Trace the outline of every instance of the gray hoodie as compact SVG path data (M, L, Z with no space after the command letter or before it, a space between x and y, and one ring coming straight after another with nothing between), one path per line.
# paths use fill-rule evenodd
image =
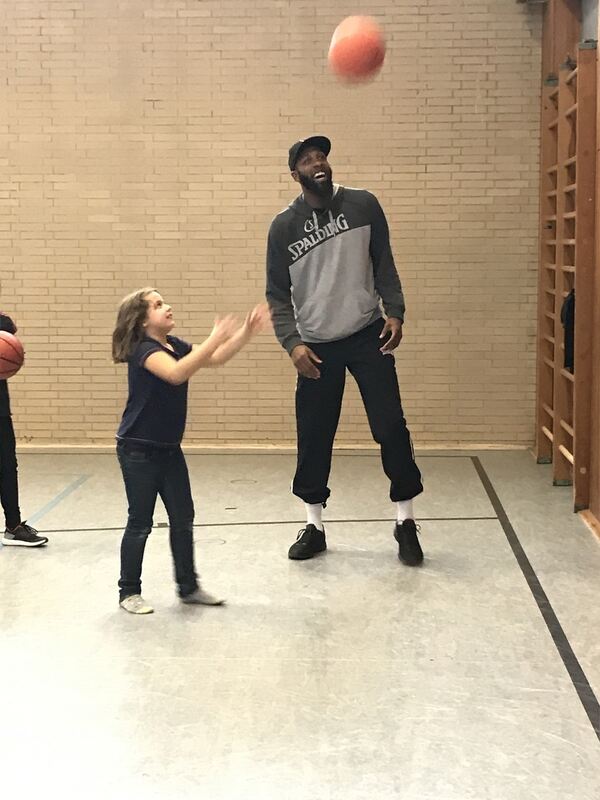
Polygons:
M267 253L267 283L266 296L272 311L276 336L289 354L296 345L333 341L348 337L380 318L383 310L386 315L403 320L405 307L401 285L390 248L388 225L384 213L375 196L366 190L348 188L336 185L328 209L314 209L300 196L274 218L269 231Z

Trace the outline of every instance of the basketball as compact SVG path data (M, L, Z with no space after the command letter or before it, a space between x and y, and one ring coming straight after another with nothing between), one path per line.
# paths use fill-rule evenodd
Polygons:
M18 338L12 334L4 331L0 331L0 379L8 379L17 373L23 364L24 360L24 350L22 345Z
M372 18L363 16L350 16L343 20L334 31L329 50L328 59L330 68L338 77L347 82L364 82L374 77L380 69L383 63L386 49L383 34L378 24Z

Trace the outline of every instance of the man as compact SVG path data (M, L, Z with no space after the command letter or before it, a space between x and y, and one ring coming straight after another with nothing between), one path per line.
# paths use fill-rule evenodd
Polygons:
M0 501L5 515L6 527L1 541L4 546L10 545L30 547L35 547L47 544L48 539L38 535L38 531L22 520L19 507L18 482L15 435L12 422L7 381L0 378ZM4 314L0 313L0 330L15 334L17 329L11 318Z
M370 192L333 185L331 168L327 160L332 145L325 136L313 136L295 143L289 150L288 165L293 179L302 186L302 194L274 219L269 230L267 258L267 298L271 308L276 335L297 369L296 410L298 446L297 467L291 491L304 501L308 519L288 553L290 559L307 559L327 549L321 514L330 493L328 485L333 444L341 410L346 368L358 383L374 439L380 445L383 468L391 483L390 496L397 509L394 536L398 543L400 560L414 567L424 560L413 515L412 499L424 490L402 408L392 352L401 341L405 301L390 248L388 224L377 199Z

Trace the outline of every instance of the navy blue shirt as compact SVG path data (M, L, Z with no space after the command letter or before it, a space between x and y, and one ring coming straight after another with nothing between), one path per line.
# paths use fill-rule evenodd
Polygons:
M186 424L188 382L178 385L171 384L161 379L145 368L144 363L152 353L163 351L176 360L178 360L193 350L190 344L174 336L167 336L168 343L174 348L174 352L153 338L144 337L134 350L128 361L128 377L129 393L127 402L117 434L118 439L164 447L180 445Z
M0 417L6 417L11 415L10 404L7 380L3 379L0 379ZM0 313L0 330L13 334L18 330L10 317L4 314Z

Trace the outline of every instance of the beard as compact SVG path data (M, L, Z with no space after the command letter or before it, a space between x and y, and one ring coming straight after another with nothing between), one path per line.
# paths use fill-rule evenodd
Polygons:
M333 194L333 190L332 171L325 169L326 180L321 181L317 181L309 176L304 174L298 170L299 182L304 189L312 192L320 197L325 199L330 198Z

